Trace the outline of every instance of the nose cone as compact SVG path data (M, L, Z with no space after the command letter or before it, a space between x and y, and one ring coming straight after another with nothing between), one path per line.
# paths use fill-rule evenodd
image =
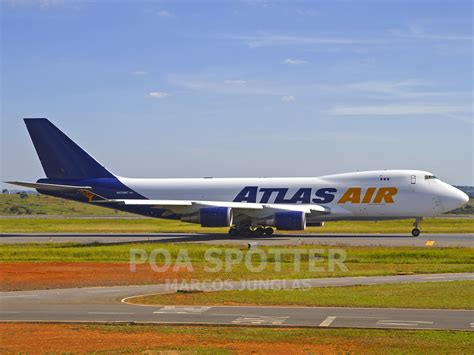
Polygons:
M460 207L469 201L469 196L462 191L452 186L447 185L443 192L442 192L440 197L444 212L448 212Z

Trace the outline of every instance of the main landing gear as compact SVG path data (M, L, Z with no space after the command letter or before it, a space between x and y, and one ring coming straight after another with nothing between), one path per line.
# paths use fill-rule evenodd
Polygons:
M417 237L419 236L421 232L419 228L418 228L420 223L422 222L422 218L416 218L416 219L413 225L414 229L413 227L412 233L411 231L413 237Z
M232 237L256 237L269 236L273 235L274 231L274 229L270 227L258 226L254 227L250 226L244 227L236 227L234 226L229 229L228 235Z

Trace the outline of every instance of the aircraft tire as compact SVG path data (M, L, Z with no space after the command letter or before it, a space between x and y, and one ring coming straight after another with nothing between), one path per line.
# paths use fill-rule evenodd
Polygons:
M237 237L239 233L239 230L236 228L233 227L229 229L228 235L231 237Z
M260 226L256 228L255 229L253 232L257 237L261 237L265 235L265 228Z
M421 232L418 228L414 228L411 233L412 233L413 238L414 237L418 237L419 236Z
M270 227L267 227L264 229L265 235L269 236L273 235L274 231L274 229Z

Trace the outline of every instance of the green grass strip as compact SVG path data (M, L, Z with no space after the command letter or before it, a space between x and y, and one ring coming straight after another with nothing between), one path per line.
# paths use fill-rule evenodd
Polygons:
M93 218L70 219L64 218L23 218L19 219L1 218L0 223L0 232L5 233L160 233L164 232L177 233L227 233L227 228L202 228L198 225L174 221L147 218L139 219L115 219ZM328 222L324 227L309 227L303 233L405 233L410 236L413 220L401 220L399 221L381 221L377 222L367 221L352 221ZM422 225L422 233L474 233L474 218L443 218L435 219L431 218L424 221Z
M271 306L284 305L295 306L358 307L428 308L447 309L474 309L474 301L471 297L474 293L474 281L456 281L452 282L435 282L379 285L338 287L328 287L286 290L251 290L162 294L139 297L130 299L131 303L165 305L248 305Z

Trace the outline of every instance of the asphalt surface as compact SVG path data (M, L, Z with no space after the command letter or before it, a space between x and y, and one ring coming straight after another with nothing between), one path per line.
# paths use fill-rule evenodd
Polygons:
M174 324L207 324L330 327L379 328L474 330L474 311L466 310L402 309L390 308L314 307L248 306L155 306L132 305L128 303L130 297L143 294L174 292L183 285L146 285L139 286L97 287L87 288L4 292L0 293L0 321L57 322L124 322ZM458 274L442 274L372 277L355 277L280 281L280 288L363 285L464 280L474 280L474 273L460 273ZM225 289L268 288L276 285L257 281L239 282L226 283ZM208 290L219 290L222 284L196 284L190 287Z
M33 234L0 234L0 243L5 244L33 243L68 242L82 243L86 244L95 242L115 244L119 243L142 242L183 243L200 243L216 245L244 245L251 243L262 245L305 245L310 244L321 245L381 246L423 246L448 247L474 247L474 234L423 234L416 238L406 234L332 234L328 235L320 234L276 234L270 237L246 238L231 238L226 234L194 234L172 233L140 234L48 234L35 233Z

